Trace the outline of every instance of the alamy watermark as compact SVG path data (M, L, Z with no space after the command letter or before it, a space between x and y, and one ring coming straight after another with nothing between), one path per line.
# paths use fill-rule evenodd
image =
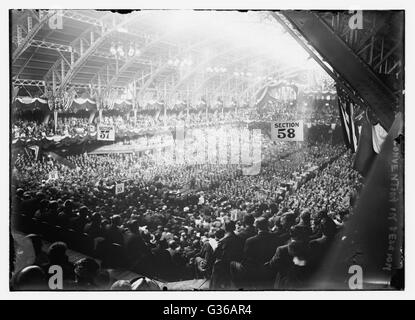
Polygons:
M210 128L185 130L184 125L179 125L175 127L175 139L172 135L168 138L174 141L172 146L163 150L157 148L154 152L154 156L156 160L167 161L177 164L197 165L198 164L218 164L225 165L230 164L244 166L243 174L250 175L254 175L259 174L261 166L262 154L262 137L260 129L232 128L227 130Z

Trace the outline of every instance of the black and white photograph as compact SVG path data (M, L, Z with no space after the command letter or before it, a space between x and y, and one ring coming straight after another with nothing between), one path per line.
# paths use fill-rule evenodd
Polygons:
M90 9L40 8L9 8L9 109L9 168L8 203L9 233L9 256L4 253L3 260L8 262L9 291L125 291L212 292L345 291L405 291L405 218L404 194L405 122L405 10L350 9L346 4L343 9L282 9L278 7L261 9L95 9L93 2Z

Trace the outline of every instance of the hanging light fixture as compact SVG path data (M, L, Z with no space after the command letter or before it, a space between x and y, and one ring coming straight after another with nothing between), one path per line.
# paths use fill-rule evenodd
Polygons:
M117 51L115 47L114 43L112 43L110 48L110 52L112 55L116 55Z
M120 42L117 49L117 53L122 57L124 56L124 50Z
M135 50L132 43L131 42L129 48L128 52L128 56L130 57L134 56L135 52Z

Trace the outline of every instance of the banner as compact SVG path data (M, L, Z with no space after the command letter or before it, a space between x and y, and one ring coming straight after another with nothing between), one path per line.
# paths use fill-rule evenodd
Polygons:
M25 97L18 97L15 99L21 103L26 104L31 104L37 102L44 104L47 104L47 100L39 98Z
M271 122L271 137L273 141L304 141L304 137L303 120L296 121L276 122Z
M115 141L115 127L112 125L105 125L99 124L97 127L97 140L104 141Z
M354 119L354 112L355 106L343 92L339 91L338 94L338 103L340 118L343 129L345 140L347 147L351 149L354 154L357 150L357 145L359 137L358 138L358 133Z
M373 163L376 158L376 154L373 147L372 140L372 126L366 118L363 122L362 129L360 134L359 141L355 158L353 164L353 168L360 172L364 177L368 174Z
M115 186L115 194L117 195L123 193L124 193L125 189L124 183L123 182L121 183L117 183Z

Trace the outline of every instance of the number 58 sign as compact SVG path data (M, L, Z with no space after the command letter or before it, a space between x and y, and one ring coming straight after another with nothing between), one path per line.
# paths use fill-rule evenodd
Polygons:
M115 130L114 126L104 125L98 125L97 128L97 140L106 141L114 141L115 139Z
M277 141L304 141L303 128L303 120L298 121L276 122L271 122L271 134L272 140Z

